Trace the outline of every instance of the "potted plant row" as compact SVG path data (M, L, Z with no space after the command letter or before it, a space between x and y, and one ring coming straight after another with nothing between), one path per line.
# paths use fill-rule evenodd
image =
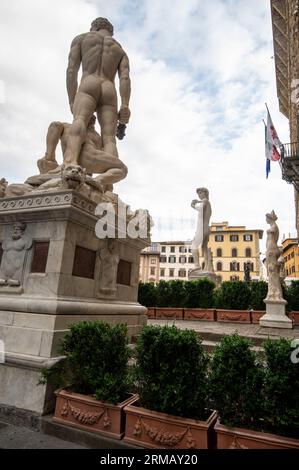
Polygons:
M207 407L207 376L208 358L196 333L190 330L180 330L173 326L169 327L145 326L142 331L137 341L136 354L136 362L134 374L135 382L139 397L125 407L126 421L125 442L146 448L187 449L197 448L206 449L213 446L212 428L217 418L217 413Z
M217 436L217 448L246 449L258 449L299 448L299 364L292 360L293 347L290 340L282 339L274 341L268 340L264 345L265 356L263 362L259 362L256 355L250 348L251 342L235 334L224 338L215 350L212 360L209 384L210 405L217 409L219 416L215 429Z
M128 362L130 355L127 336L127 326L121 324L114 326L98 321L91 322L83 321L71 326L69 331L61 342L61 353L65 356L65 360L57 366L51 369L43 371L44 380L51 379L61 387L56 391L56 406L53 421L118 439L122 438L124 431L124 407L137 397L129 392L129 379Z

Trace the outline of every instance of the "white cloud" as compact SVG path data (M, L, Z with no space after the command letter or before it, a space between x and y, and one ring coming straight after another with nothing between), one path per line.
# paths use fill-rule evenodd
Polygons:
M264 102L268 103L282 141L289 141L287 120L279 112L277 103L269 4L268 0L215 0L208 2L201 0L143 0L117 0L105 1L60 0L59 5L49 0L11 0L0 4L0 15L3 24L0 33L1 44L5 44L0 53L1 72L0 78L5 84L5 103L0 104L0 152L1 174L11 181L23 181L36 171L36 161L44 152L46 128L52 120L70 120L65 82L65 72L70 41L77 34L87 30L92 19L97 16L107 16L114 24L116 38L122 43L130 58L132 74L132 119L127 129L127 137L119 144L120 156L129 167L129 176L115 188L122 198L133 207L148 208L157 220L154 239L192 237L196 216L190 207L190 202L195 196L195 187L207 186L210 191L214 221L228 220L232 224L266 229L265 213L274 208L278 214L281 233L293 232L295 222L293 188L281 180L279 165L274 163L268 180L265 179L265 168L262 118L265 114Z

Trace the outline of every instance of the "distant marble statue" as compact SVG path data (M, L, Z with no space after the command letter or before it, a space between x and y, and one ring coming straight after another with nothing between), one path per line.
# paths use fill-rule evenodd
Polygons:
M1 178L0 181L0 198L4 198L7 190L8 183L5 178Z
M4 240L2 244L3 254L0 269L0 286L17 287L21 285L23 271L26 253L32 246L32 239L25 235L26 225L25 223L17 222L13 226L13 231L10 237Z
M267 296L265 300L283 300L282 292L281 279L281 251L277 244L279 237L279 231L278 227L276 223L277 217L274 211L270 213L266 214L266 220L270 227L267 231L266 252L266 263L268 278L268 292Z
M118 248L116 240L112 239L106 239L104 245L99 253L101 262L100 277L100 294L113 294L116 290L117 274L119 258Z
M127 168L120 159L113 156L103 151L102 139L95 129L95 116L93 115L87 127L86 138L80 152L78 163L82 168L86 169L87 174L99 174L93 180L103 188L104 192L111 189L111 185L125 178L127 174ZM41 174L47 174L50 176L61 171L56 159L56 149L60 139L63 156L65 156L67 146L67 142L70 136L71 124L56 121L51 123L48 129L46 141L46 152L44 157L39 159L37 163Z
M202 253L204 260L204 270L212 269L211 252L209 252L208 246L210 230L209 224L210 218L212 213L211 206L209 199L209 193L208 189L204 188L199 188L196 190L200 200L193 200L191 203L191 207L198 211L198 215L196 233L194 238L192 242L191 248L193 256L196 269L200 269L199 256L199 247L201 247Z
M113 25L105 18L97 18L92 22L90 32L84 33L74 38L71 46L67 71L67 86L70 108L74 118L69 130L65 153L65 164L80 164L79 159L81 148L86 139L87 127L95 111L101 128L103 151L116 158L118 157L116 143L117 123L127 124L130 117L129 103L131 88L129 73L129 60L121 46L113 37ZM119 79L119 89L121 104L119 112L117 106L117 94L114 82L117 72ZM78 71L82 63L82 78L78 89Z
M251 268L251 264L247 262L246 264L245 262L244 269L244 281L246 282L250 282L251 280L251 274L250 276Z

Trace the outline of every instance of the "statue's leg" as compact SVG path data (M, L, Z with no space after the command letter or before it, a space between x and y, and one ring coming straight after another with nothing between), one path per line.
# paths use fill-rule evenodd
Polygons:
M199 261L199 254L198 247L192 245L191 249L193 258L194 260L195 268L200 268Z
M204 260L205 269L207 269L207 268L209 264L209 260L208 243L208 239L204 239L202 245L202 253Z
M124 179L127 174L127 170L125 166L125 164L123 168L111 168L105 172L99 175L95 178L101 185L106 186L104 185L109 185L109 186ZM113 159L111 159L111 165L113 165Z
M61 138L64 128L63 124L60 122L52 122L48 129L46 140L46 151L45 156L37 161L37 164L41 174L48 173L48 171L55 169L58 165L56 158L55 152L60 138Z
M66 147L64 157L64 162L67 166L71 164L76 165L78 164L79 156L81 149L83 143L85 142L87 126L96 108L96 100L90 95L85 92L79 91L76 96L73 109L74 120L69 129L68 135L66 139Z
M103 146L103 151L113 156L118 158L118 154L116 144L116 134L118 117L117 110L117 96L114 84L106 80L102 85L102 93L101 100L99 106L97 110L98 119L101 127L101 131Z

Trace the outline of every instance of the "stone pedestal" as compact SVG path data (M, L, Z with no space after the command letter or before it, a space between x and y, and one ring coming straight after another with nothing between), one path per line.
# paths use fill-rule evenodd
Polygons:
M0 340L4 341L5 355L5 363L0 365L0 404L21 408L42 414L48 412L51 406L49 399L51 392L49 386L38 385L41 368L48 367L61 359L59 351L59 342L66 332L70 324L83 320L103 320L113 324L127 323L130 338L134 337L146 322L146 309L137 303L140 251L149 244L149 239L116 238L113 242L113 251L107 251L108 241L97 238L95 228L98 219L95 215L96 204L76 191L65 190L55 192L0 199L0 243L4 246L0 250L1 272L5 272L3 266L9 258L5 247L10 246L22 261L22 269L18 271L19 285L12 286L8 282L0 286ZM27 225L23 236L31 240L20 255L14 245L12 235L13 227L17 221Z
M287 301L283 300L264 300L266 307L266 314L261 317L259 321L259 324L264 327L277 328L292 329L293 327L292 320L286 316L286 307Z
M221 283L221 277L214 272L209 272L203 271L200 269L194 269L190 271L188 275L188 280L196 280L200 279L207 278L213 282L217 285L220 285Z

